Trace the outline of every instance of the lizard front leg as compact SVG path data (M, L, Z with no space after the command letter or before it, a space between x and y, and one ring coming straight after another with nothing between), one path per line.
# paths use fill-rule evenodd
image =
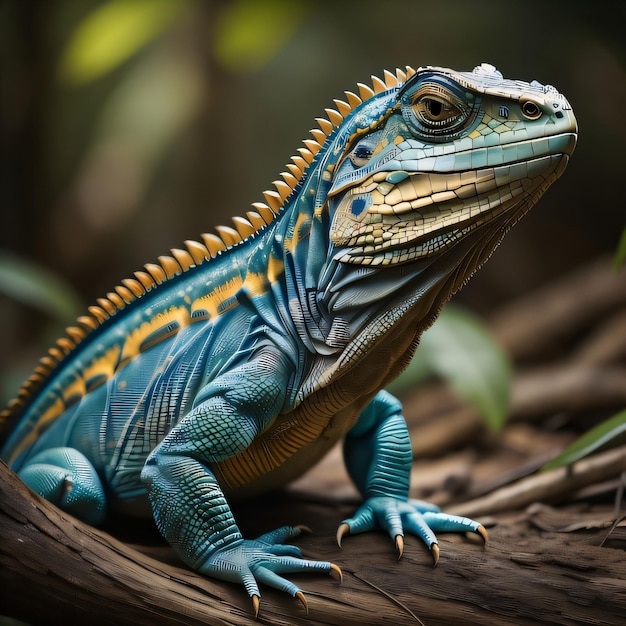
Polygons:
M154 518L160 531L183 560L197 571L220 579L243 584L258 612L260 594L258 582L286 591L306 605L304 596L298 587L280 575L288 573L307 571L340 572L332 563L304 560L299 548L283 544L300 533L298 528L284 527L253 540L243 538L220 486L209 465L230 457L247 447L281 409L284 401L288 371L285 358L275 352L263 351L252 360L217 378L199 392L195 406L168 434L147 459L142 475L152 505Z
M380 391L361 414L357 423L346 437L344 445L344 457L349 474L366 500L353 517L343 521L336 535L340 546L343 535L350 533L355 534L379 528L387 531L395 542L400 558L403 550L403 539L405 531L420 537L430 549L435 565L438 561L439 549L435 532L477 532L487 541L487 533L482 525L470 519L443 513L434 505L421 501L409 499L409 481L412 462L412 453L409 434L402 414L400 402L388 392Z

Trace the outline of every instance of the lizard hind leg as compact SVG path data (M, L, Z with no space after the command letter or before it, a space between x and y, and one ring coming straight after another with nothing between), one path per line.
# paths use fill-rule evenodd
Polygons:
M97 525L104 521L106 510L106 498L103 486L93 466L83 454L73 448L59 447L46 450L36 455L18 472L18 476L34 491L63 510L92 525Z

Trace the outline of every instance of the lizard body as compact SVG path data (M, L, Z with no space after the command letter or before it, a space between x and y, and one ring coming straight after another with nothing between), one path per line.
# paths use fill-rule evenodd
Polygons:
M304 599L301 590L280 575L292 571L337 569L329 563L305 560L296 548L282 543L299 532L287 527L253 541L242 538L227 501L280 487L304 472L344 437L347 469L366 500L353 517L343 522L338 536L383 527L400 546L405 531L417 534L437 553L435 530L483 531L477 522L447 515L408 499L411 449L399 402L381 389L401 372L445 301L482 265L507 231L563 171L576 142L577 126L568 101L551 86L504 79L493 66L483 64L470 73L430 67L386 73L330 109L272 190L243 218L148 265L97 303L47 355L0 420L6 440L1 454L28 485L60 506L95 524L101 522L108 506L130 514L152 514L161 532L187 564L206 574L243 583L258 610L259 580Z

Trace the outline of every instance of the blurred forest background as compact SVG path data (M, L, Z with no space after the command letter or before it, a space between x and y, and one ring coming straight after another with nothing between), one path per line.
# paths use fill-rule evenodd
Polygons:
M492 62L508 77L553 84L569 98L581 127L578 148L564 176L518 226L457 300L485 315L503 302L598 256L614 252L626 222L625 156L626 50L626 2L605 0L557 2L376 0L333 2L325 0L108 0L0 0L1 99L0 358L1 400L11 396L47 347L83 309L145 263L245 211L273 181L333 99L386 68L432 64L467 70L482 62ZM31 262L51 274L31 274Z

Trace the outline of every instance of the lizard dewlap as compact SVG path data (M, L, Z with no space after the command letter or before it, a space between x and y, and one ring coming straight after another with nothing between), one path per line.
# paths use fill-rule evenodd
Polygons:
M352 518L341 521L337 538L378 528L387 531L401 553L405 532L419 535L437 557L436 531L474 531L486 536L481 524L409 499L411 446L400 403L383 389L408 363L425 328L433 322L444 302L485 262L505 233L562 173L576 144L577 126L569 101L552 86L506 79L492 66L484 63L469 73L434 67L391 71L335 101L269 192L244 216L150 263L97 302L47 354L0 419L5 440L1 455L29 486L64 509L92 523L100 523L110 508L124 513L152 515L162 534L187 564L206 575L243 584L258 611L259 582L282 589L305 602L302 591L283 575L303 571L338 572L334 564L304 559L296 547L283 544L301 531L287 526L256 539L244 539L229 508L230 499L277 489L307 470L342 438L347 468L365 501Z

